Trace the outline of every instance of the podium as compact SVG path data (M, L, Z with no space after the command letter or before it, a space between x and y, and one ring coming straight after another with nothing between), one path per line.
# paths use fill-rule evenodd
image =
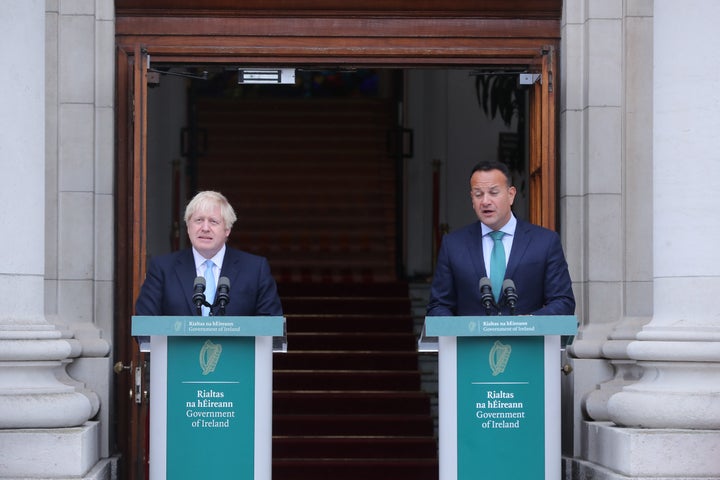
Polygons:
M419 351L438 352L439 388L439 457L440 479L447 480L498 479L556 480L561 477L560 335L575 335L577 328L576 316L496 316L432 317L428 316L418 343Z
M150 336L151 349L150 376L150 480L202 478L240 478L258 480L271 480L272 418L272 351L286 351L285 317L189 316L133 316L132 321L132 336Z

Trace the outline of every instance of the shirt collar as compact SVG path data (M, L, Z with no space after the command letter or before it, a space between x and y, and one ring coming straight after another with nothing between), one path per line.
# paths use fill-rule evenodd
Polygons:
M220 269L222 266L227 246L223 245L216 255L209 259ZM193 246L192 251L196 268L197 271L199 268L207 259L200 254Z
M515 216L511 212L511 216L507 223L502 227L499 230L510 236L514 236L517 224L517 220ZM481 226L482 232L483 237L487 235L493 231L492 229L481 222Z

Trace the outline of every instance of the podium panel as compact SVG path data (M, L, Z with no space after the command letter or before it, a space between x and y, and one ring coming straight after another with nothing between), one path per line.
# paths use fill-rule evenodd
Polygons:
M193 478L241 478L269 480L271 476L272 408L272 336L284 336L285 321L283 317L133 317L133 335L150 335L152 346L150 368L150 480Z
M560 335L570 335L576 333L577 323L575 316L539 317L426 317L424 336L435 337L439 359L439 430L440 476L443 480L465 480L483 478L515 478L556 480L561 474L560 419Z

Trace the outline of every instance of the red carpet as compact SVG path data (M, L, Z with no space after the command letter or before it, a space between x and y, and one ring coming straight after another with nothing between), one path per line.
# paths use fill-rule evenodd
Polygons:
M420 389L420 375L407 288L402 282L385 284L307 285L280 284L280 290L288 323L288 353L274 355L273 480L314 479L392 479L437 480L437 443L434 435L429 396Z

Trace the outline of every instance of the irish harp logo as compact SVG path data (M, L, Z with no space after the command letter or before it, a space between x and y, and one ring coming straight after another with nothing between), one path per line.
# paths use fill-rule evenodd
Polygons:
M492 371L492 375L496 376L504 372L510 357L511 351L512 349L510 345L506 345L498 340L496 340L489 354L489 365Z
M199 356L199 362L202 369L202 374L205 375L214 372L219 361L222 350L222 345L213 343L209 338L201 348Z

